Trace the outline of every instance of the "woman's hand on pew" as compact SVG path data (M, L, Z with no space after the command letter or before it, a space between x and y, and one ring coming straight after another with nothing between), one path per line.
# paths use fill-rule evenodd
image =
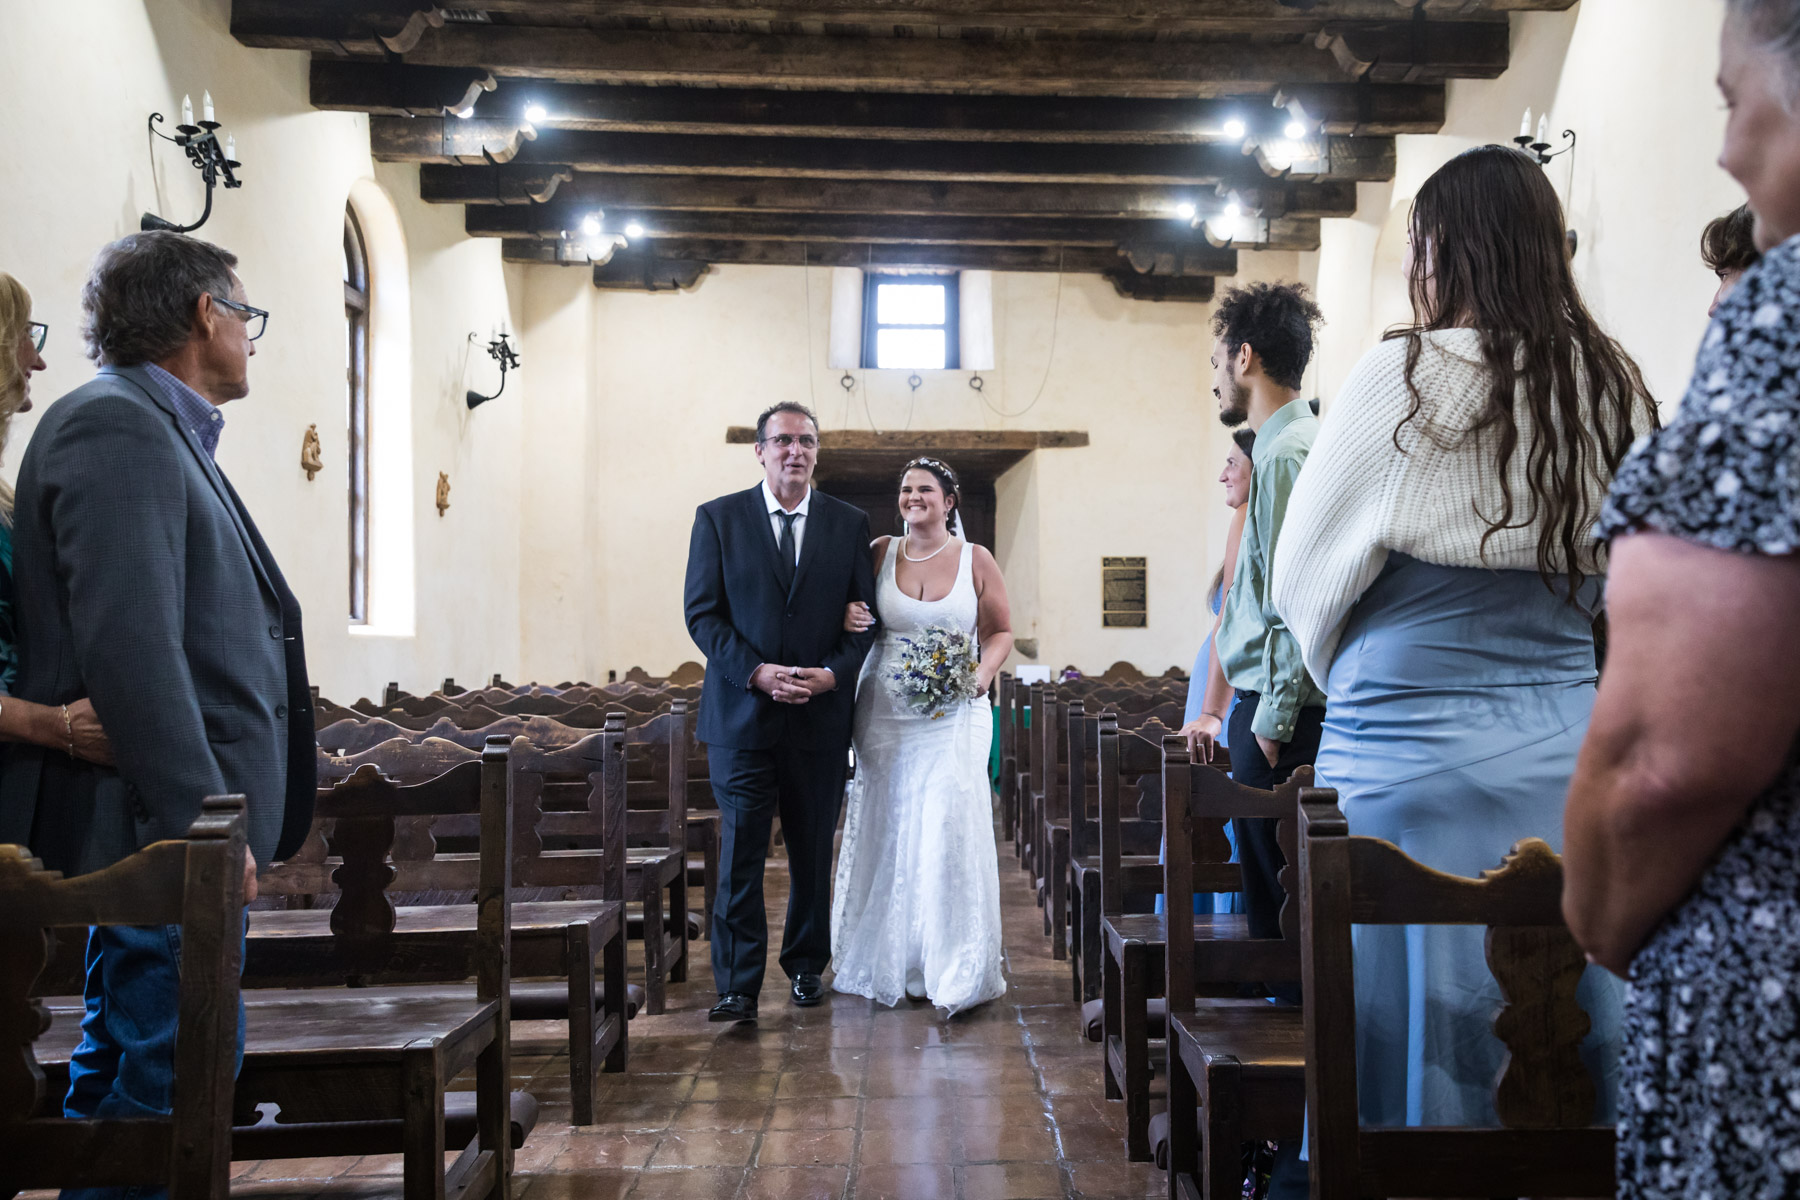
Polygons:
M859 633L864 632L874 627L877 621L867 603L858 601L849 604L846 609L844 621L844 628L846 632Z
M1191 759L1198 762L1211 763L1215 747L1223 736L1223 722L1216 714L1204 713L1198 717L1184 725L1180 731L1187 741Z

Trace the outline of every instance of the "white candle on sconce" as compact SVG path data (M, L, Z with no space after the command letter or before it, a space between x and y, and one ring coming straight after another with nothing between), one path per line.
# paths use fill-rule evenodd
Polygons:
M1531 111L1528 106L1524 113L1521 124L1519 135L1522 139L1530 136L1532 132L1531 119Z
M1537 128L1536 137L1537 144L1547 144L1549 128L1547 113L1540 116Z
M212 123L215 119L213 102L209 91L203 91L203 100L202 105L203 121Z
M193 110L190 95L183 95L181 109L181 125L190 127L193 125Z
M235 162L235 137L228 135L225 151L225 157L228 161Z

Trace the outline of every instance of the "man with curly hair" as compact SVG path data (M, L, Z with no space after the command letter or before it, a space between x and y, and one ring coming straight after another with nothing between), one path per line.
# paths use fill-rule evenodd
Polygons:
M1269 573L1291 493L1320 425L1301 389L1323 314L1302 285L1264 282L1230 290L1220 302L1213 318L1213 389L1222 422L1231 428L1248 424L1257 436L1243 533L1215 644L1221 668L1239 697L1226 732L1235 780L1269 790L1315 759L1320 739L1326 696L1303 666L1299 645L1273 605ZM1283 894L1277 875L1284 862L1271 818L1235 821L1244 885L1244 904L1253 937L1278 937ZM1280 1147L1273 1186L1292 1174L1304 1188L1305 1171L1296 1144Z

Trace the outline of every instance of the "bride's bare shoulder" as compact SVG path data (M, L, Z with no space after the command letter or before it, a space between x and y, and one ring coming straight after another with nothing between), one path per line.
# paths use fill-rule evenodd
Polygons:
M886 554L893 539L891 535L883 535L875 538L870 544L873 564L878 570L884 562Z

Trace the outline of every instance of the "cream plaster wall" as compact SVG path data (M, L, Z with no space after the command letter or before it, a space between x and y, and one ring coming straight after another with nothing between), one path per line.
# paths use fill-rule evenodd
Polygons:
M1443 134L1399 138L1398 173L1393 184L1361 185L1359 213L1352 219L1327 221L1317 269L1321 297L1331 321L1321 348L1322 389L1327 398L1384 327L1408 317L1404 285L1397 280L1410 201L1430 173L1461 150L1514 137L1524 108L1550 113L1553 144L1567 128L1579 134L1578 149L1547 167L1581 243L1574 265L1585 299L1607 329L1636 357L1664 411L1680 401L1716 283L1698 259L1699 234L1707 221L1742 202L1741 189L1716 165L1725 119L1714 81L1722 6L1717 0L1585 0L1569 12L1514 14L1512 67L1497 80L1453 82Z
M274 314L251 367L251 395L228 406L219 460L252 511L304 607L311 671L326 693L345 702L397 678L414 685L516 668L519 650L519 433L528 375L509 383L506 400L469 415L461 398L468 383L492 386L491 363L468 364L467 334L517 327L517 276L500 263L497 243L465 239L458 210L426 207L417 200L416 171L373 166L363 117L315 112L308 105L306 55L245 49L228 36L229 0L85 0L80 4L8 6L0 49L0 113L38 148L0 162L0 265L32 290L36 315L51 325L47 370L33 386L39 408L91 376L78 335L79 288L97 248L136 227L142 210L190 221L200 210L203 189L176 147L147 139L144 121L155 110L177 121L181 96L209 91L244 166L242 189L220 192L203 236L237 252L250 299ZM377 378L406 392L377 401L406 419L378 426L375 448L397 428L409 444L385 450L399 465L376 501L410 506L414 611L384 625L414 631L408 636L352 636L347 619L344 365L340 252L343 204L357 181L386 189L403 229L410 279L376 281L409 292L411 360L402 371L377 362ZM300 439L311 422L319 425L327 470L309 484L299 466ZM34 422L30 415L16 422L4 469L11 479ZM438 470L451 473L453 506L441 521L430 504Z

